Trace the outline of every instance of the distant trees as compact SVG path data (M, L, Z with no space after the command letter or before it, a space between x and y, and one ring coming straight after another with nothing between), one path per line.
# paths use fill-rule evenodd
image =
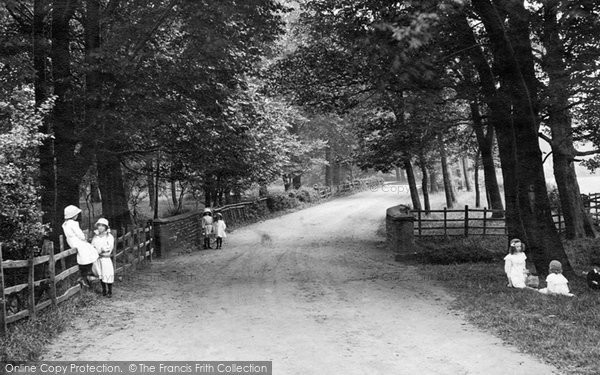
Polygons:
M259 77L260 60L269 54L283 30L281 16L285 9L274 0L258 0L236 4L218 1L160 0L143 1L93 0L84 2L65 0L9 0L0 8L1 39L0 87L7 93L22 84L34 88L36 105L40 106L50 97L56 98L52 113L39 129L48 136L39 149L41 194L41 204L45 222L56 230L62 221L62 208L69 204L78 204L81 180L90 170L100 191L103 213L117 229L131 221L123 171L156 177L157 165L160 178L188 180L205 191L208 204L213 204L225 194L254 182L272 181L280 176L290 154L295 153L296 138L287 134L292 115L283 104L273 110L275 99L251 90L253 77ZM277 109L280 117L273 116Z
M481 155L490 206L495 209L503 208L495 173L493 149L497 146L503 174L507 224L510 237L519 237L527 242L538 271L545 274L549 260L559 259L570 268L551 217L539 144L539 134L552 145L556 179L567 227L567 238L594 234L590 221L582 209L573 163L577 156L587 154L576 151L572 144L575 139L595 139L583 119L593 119L596 86L590 82L598 77L592 61L598 60L598 36L591 31L599 16L598 5L593 2L562 1L558 0L539 2L474 0L468 3L449 1L409 1L385 3L370 0L350 1L324 0L304 3L304 12L299 19L302 43L280 63L280 85L297 103L329 111L369 114L359 130L359 156L367 162L363 165L388 170L399 164L406 168L412 191L417 185L411 181L412 161L427 159L423 153L440 153L442 165L447 164L445 149L454 129L453 121L472 127ZM445 89L455 93L444 98L461 110L452 115L452 106L441 107L433 104ZM452 205L452 190L446 177L447 204ZM412 193L413 206L420 207L419 197Z

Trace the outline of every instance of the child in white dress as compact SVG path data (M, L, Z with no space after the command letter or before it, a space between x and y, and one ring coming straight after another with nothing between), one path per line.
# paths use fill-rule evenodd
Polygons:
M114 238L110 231L108 220L101 217L96 224L95 236L92 240L92 244L99 254L99 258L96 263L102 288L102 295L111 298L112 296L112 285L114 281L114 267L111 259L111 255L114 248Z
M519 239L511 239L509 249L509 254L504 257L505 263L504 269L508 279L508 286L516 288L526 288L526 283L525 283L528 272L526 268L526 256L524 252L524 246Z
M562 264L556 260L551 260L549 267L549 274L546 279L547 287L539 290L540 293L557 295L574 296L570 291L568 285L568 281L562 274Z
M64 208L64 218L65 220L62 227L66 240L70 248L77 248L77 261L80 273L80 282L82 286L90 287L90 283L89 278L92 272L92 266L98 258L98 254L94 247L89 243L88 243L85 235L80 228L77 218L82 210L72 204Z
M214 223L214 228L216 236L216 249L221 249L223 240L226 236L226 225L223 219L223 217L221 213L217 213L215 216L216 221Z

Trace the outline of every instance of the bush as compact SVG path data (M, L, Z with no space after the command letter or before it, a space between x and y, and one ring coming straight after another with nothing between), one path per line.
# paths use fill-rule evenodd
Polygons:
M320 200L320 196L318 191L314 189L309 189L301 188L295 192L297 199L301 202L307 203L316 202Z
M296 194L293 192L288 193L287 191L282 193L272 193L267 196L267 206L271 212L285 210L285 209L294 208L298 206L299 202L296 198Z
M38 149L45 137L37 130L42 127L44 117L51 109L52 101L43 104L39 109L35 108L32 89L19 89L14 91L13 95L4 102L0 97L0 242L4 243L7 258L26 258L31 248L35 251L39 250L39 245L46 228L41 223L42 213L40 208L39 179L39 162Z
M266 204L263 203L258 201L256 201L247 207L248 212L248 216L250 220L254 220L265 217L269 214L269 210Z
M506 253L503 243L483 238L463 238L465 239L446 240L432 240L420 244L421 250L417 255L417 259L424 263L437 264L480 263L500 262Z

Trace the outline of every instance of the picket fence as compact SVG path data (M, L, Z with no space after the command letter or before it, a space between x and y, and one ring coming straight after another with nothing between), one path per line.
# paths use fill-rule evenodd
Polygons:
M35 318L37 313L50 306L55 306L67 300L80 292L81 287L78 281L68 277L79 272L78 265L74 261L77 253L77 249L65 249L63 236L61 234L59 242L60 251L55 254L54 243L48 240L44 241L42 249L42 255L23 260L2 260L2 247L0 243L0 308L0 333L4 335L7 329L7 325L28 317ZM122 275L128 268L135 267L139 262L152 261L154 250L154 239L153 226L151 221L144 226L134 228L126 232L123 236L117 237L117 233L114 229L112 233L116 240L111 256L115 269L115 275ZM27 269L28 282L9 286L5 285L5 271L15 269ZM27 308L19 310L19 300L17 294L27 289ZM36 267L42 269L43 278L36 279ZM57 297L58 286L66 287L66 291ZM68 260L75 265L69 267L67 261ZM36 291L41 293L36 299ZM59 274L56 269L60 268ZM7 306L11 311L7 311Z

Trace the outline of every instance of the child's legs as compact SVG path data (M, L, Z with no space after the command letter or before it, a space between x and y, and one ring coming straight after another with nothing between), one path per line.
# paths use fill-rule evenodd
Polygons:
M221 247L222 245L222 237L217 237L216 243L217 245L217 247Z
M88 264L84 265L79 265L79 269L81 278L85 281L83 282L89 283L87 277L91 274L92 264Z

